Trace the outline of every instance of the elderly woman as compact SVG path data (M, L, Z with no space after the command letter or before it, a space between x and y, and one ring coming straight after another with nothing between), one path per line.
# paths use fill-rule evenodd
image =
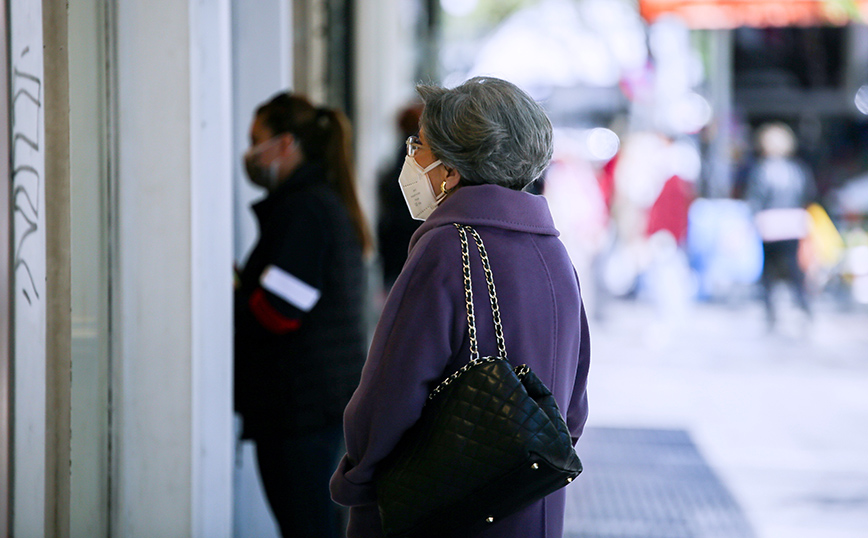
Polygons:
M418 137L407 140L408 154L400 179L412 215L424 222L411 239L407 261L386 302L376 330L359 385L344 413L347 452L331 480L332 499L351 507L348 537L382 537L375 488L378 466L419 417L429 391L443 379L467 363L470 357L463 282L460 239L453 222L474 226L484 240L495 279L506 344L514 364L527 364L552 391L576 443L587 418L586 382L590 355L588 327L577 275L556 230L545 199L523 191L547 166L552 154L552 126L542 108L515 85L497 78L477 77L453 89L423 85L416 88L425 104ZM494 524L480 536L503 538L561 537L566 497L563 489ZM477 307L476 322L481 356L497 354L490 309ZM474 282L485 282L478 260L471 271Z

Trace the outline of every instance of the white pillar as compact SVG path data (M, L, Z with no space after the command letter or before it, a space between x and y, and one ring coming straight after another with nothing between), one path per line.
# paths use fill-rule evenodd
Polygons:
M188 3L157 0L146 3L120 2L116 5L117 89L117 254L115 299L112 415L113 454L112 535L128 537L177 536L229 536L231 532L231 235L229 136L227 125L229 67L225 40L228 32L227 4L218 0L192 0Z
M710 72L712 101L716 126L715 135L709 148L711 165L710 173L704 195L714 198L731 196L733 174L731 148L731 132L730 125L733 113L732 30L710 30L712 45L712 68Z
M372 229L376 230L376 183L378 170L387 162L391 164L401 143L396 136L396 113L415 96L413 75L415 66L414 32L420 7L410 0L385 0L377 2L355 0L354 10L355 16L355 116L354 135L356 166L362 205Z
M190 0L191 32L191 199L192 367L192 538L228 538L232 532L232 499L234 439L232 427L233 414L232 281L233 241L232 210L233 146L232 119L232 45L230 0Z

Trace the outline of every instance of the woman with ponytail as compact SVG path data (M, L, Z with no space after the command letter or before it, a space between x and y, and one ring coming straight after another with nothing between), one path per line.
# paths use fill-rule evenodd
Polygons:
M329 498L328 481L342 446L342 413L358 382L365 355L366 334L363 326L364 256L371 250L371 240L358 199L352 167L349 122L341 111L315 107L304 97L282 92L256 109L250 129L251 146L243 158L249 180L268 191L264 198L252 206L259 225L259 239L238 277L235 295L235 405L243 420L243 437L255 441L259 468L265 492L283 537L337 537L339 525L335 506Z

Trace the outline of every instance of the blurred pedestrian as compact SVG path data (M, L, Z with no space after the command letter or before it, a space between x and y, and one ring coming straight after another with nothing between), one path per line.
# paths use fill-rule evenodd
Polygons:
M379 199L379 210L377 226L378 245L383 271L383 286L385 291L389 290L399 274L407 257L407 251L411 236L420 225L420 221L413 219L409 213L398 180L405 160L406 152L402 144L394 162L380 174L378 189ZM422 105L415 102L402 109L397 118L398 131L402 142L411 136L418 134Z
M250 129L250 148L243 158L250 181L267 190L267 196L252 207L259 224L259 239L239 275L235 296L235 405L243 420L243 437L254 440L260 474L268 502L284 537L338 537L337 507L329 498L328 481L342 446L341 413L358 383L365 354L366 335L363 327L364 253L372 246L356 193L350 158L349 123L339 110L314 107L305 97L282 92L256 109Z
M473 225L484 240L496 284L505 341L511 357L529 366L548 385L565 415L574 443L582 433L587 414L586 385L590 351L589 334L578 278L552 219L546 200L521 190L541 175L552 157L552 127L542 108L515 85L495 78L476 77L452 89L423 85L416 87L425 104L419 136L409 140L401 178L413 217L425 221L411 239L409 257L387 300L375 333L360 384L347 408L344 421L347 452L331 481L332 498L350 507L349 538L382 536L375 486L377 468L420 415L430 390L446 377L468 363L470 356L460 240L453 223ZM562 536L566 493L563 489L495 523L478 536L504 538L534 538ZM495 335L490 310L476 309L477 336L482 356L496 354ZM484 281L482 268L474 264L472 281Z
M775 122L762 125L757 131L756 137L760 158L749 173L746 198L752 209L756 226L763 243L764 260L761 279L768 326L774 328L777 318L772 295L773 287L777 280L782 279L788 283L793 290L798 305L809 319L811 314L805 283L805 274L799 264L798 254L800 241L808 234L809 218L805 209L816 195L816 187L811 173L807 166L794 156L797 148L796 139L791 129L784 123Z

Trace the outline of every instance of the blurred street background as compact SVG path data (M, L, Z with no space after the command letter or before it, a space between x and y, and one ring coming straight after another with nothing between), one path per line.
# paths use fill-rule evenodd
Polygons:
M672 326L661 320L658 310L648 303L619 301L610 305L606 318L592 324L593 363L589 391L591 410L587 433L577 446L586 471L569 490L567 537L662 537L854 538L868 536L868 409L868 311L862 309L843 310L828 301L819 301L812 325L804 325L794 304L785 304L786 318L779 332L767 333L763 309L758 301L692 304L686 316ZM674 441L683 447L690 445L699 453L687 463L664 433L680 431L688 438ZM663 435L663 444L644 442L641 432ZM613 429L635 434L616 437L601 435Z
M535 188L547 197L578 270L592 321L591 409L587 432L578 445L586 472L570 489L566 536L570 538L750 538L855 538L868 536L868 371L868 175L868 61L868 35L860 17L861 2L568 1L515 2L515 10L497 9L487 2L444 2L444 32L440 60L446 84L477 74L496 74L518 82L546 103L557 131L554 164ZM757 134L770 121L788 126L795 140L793 156L815 188L802 205L808 208L809 229L798 241L798 263L804 274L810 313L799 307L797 289L775 281L768 288L770 310L763 305L764 234L754 220L757 207L749 195L756 165L763 157Z
M282 90L302 93L318 105L342 109L351 121L360 203L379 244L368 265L371 327L403 258L413 226L397 186L398 170L419 111L414 85L426 81L450 87L478 74L506 78L543 104L555 128L552 166L529 189L546 197L579 275L591 325L590 420L578 448L587 470L570 488L566 538L868 538L868 0L221 0L125 2L117 0L7 0L0 11L2 131L0 168L9 180L0 193L0 375L0 536L269 538L277 535L257 474L252 443L241 439L233 405L232 266L243 266L259 232L251 207L265 194L247 179L242 157L250 145L250 123L255 107Z

